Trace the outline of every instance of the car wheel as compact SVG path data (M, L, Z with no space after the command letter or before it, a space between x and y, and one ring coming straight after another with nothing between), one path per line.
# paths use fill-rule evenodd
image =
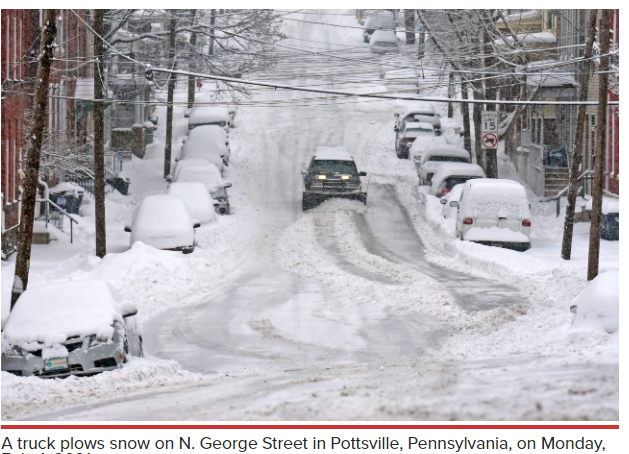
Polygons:
M129 350L128 341L126 335L124 341L123 352L122 363L125 364L128 362Z

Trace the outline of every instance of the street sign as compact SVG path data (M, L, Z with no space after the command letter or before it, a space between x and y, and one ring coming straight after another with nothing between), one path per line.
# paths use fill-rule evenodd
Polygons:
M497 134L493 133L483 133L481 141L481 145L482 149L496 149L498 145L498 139Z
M498 113L494 111L482 111L481 128L481 133L498 133Z

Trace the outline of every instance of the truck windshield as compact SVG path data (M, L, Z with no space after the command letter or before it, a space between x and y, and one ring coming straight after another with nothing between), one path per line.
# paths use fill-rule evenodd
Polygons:
M334 160L314 160L311 165L310 171L313 173L340 173L356 175L358 173L354 161Z

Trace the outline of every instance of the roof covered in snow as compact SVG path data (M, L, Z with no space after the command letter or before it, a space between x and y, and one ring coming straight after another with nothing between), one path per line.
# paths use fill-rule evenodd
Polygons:
M462 148L458 147L454 145L444 145L438 144L429 148L423 155L422 159L425 161L429 160L430 157L435 156L440 156L463 157L470 158L470 153L466 150Z
M20 297L10 315L2 335L11 344L38 342L48 345L65 342L68 337L96 335L110 337L113 333L113 321L122 321L123 314L130 311L133 307L131 302L124 303L122 298L113 286L103 280L77 280L28 288Z
M367 29L380 29L384 28L389 29L395 29L394 19L392 14L379 14L381 15L371 16L366 18L363 26Z
M175 178L175 182L196 182L204 184L208 191L212 193L219 189L224 187L224 183L217 167L213 164L209 163L209 164L190 166L186 166L179 169Z
M353 161L353 159L347 148L343 147L338 147L318 146L315 151L315 160L338 160Z
M482 168L478 164L464 163L448 163L446 162L439 166L434 175L432 182L438 184L442 180L450 176L475 176L485 178L485 174Z

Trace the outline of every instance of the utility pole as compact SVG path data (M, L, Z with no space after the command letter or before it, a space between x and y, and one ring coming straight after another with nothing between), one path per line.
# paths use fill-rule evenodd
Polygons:
M415 10L411 9L405 9L404 12L405 21L405 25L406 45L413 45L415 42Z
M489 34L489 28L493 28L493 24L492 17L488 10L482 10L481 17L484 24L483 30L484 54L485 54L484 63L485 70L490 69L489 73L486 74L485 85L485 100L496 100L496 90L493 78L490 71L495 67L495 59L489 56L493 52L491 44L492 38ZM486 149L485 158L485 171L488 178L498 178L498 172L497 149ZM486 106L487 111L496 111L496 103L488 103Z
M93 113L94 123L94 171L95 179L94 188L95 210L95 229L96 255L102 259L106 254L106 229L105 206L105 178L104 145L104 89L103 71L104 49L103 40L99 37L104 35L104 9L94 9L93 29L95 33L94 40L94 56L95 60L93 68L94 94L94 109Z
M172 132L173 120L173 109L174 93L176 81L175 75L169 72L168 80L167 109L166 130L164 164L164 179L170 174L171 168ZM175 44L177 20L177 9L173 9L169 11L171 16L170 25L169 41L170 51L170 59L172 63L172 69L176 70L175 51Z
M197 37L197 33L193 32L191 34L189 43L190 51L188 59L188 68L191 73L196 73L196 56L194 55ZM195 93L196 77L192 75L188 75L188 103L187 108L192 109L195 97ZM197 11L196 9L192 9L190 15L190 28L194 27Z
M53 45L56 35L56 9L46 9L44 22L41 32L40 47L33 105L33 117L32 126L28 134L25 148L26 154L24 189L22 196L21 219L18 234L15 273L11 297L11 308L12 310L21 294L27 289L29 273L33 229L38 183L40 158L44 127L46 122L46 111L48 103L48 94L50 70L53 56Z
M575 211L578 186L579 169L581 164L581 158L583 145L586 109L586 105L580 105L578 109L576 136L574 149L570 153L570 176L567 195L567 202L562 243L561 255L564 260L570 260L572 244ZM590 18L586 45L584 57L584 68L581 77L579 100L584 103L587 99L587 91L588 93L593 44L596 30L596 20L598 10L593 9L590 14Z
M608 72L609 68L609 32L610 28L609 9L601 9L601 17L600 43L601 49L599 80L599 87L596 138L596 149L592 201L592 216L591 221L587 281L593 280L598 275L599 269L600 242L604 175L603 170L605 158L607 127Z
M455 87L454 74L451 70L449 74L448 91L448 98L452 99L453 98L455 97ZM447 117L449 118L453 118L453 106L452 102L448 102L447 109Z

